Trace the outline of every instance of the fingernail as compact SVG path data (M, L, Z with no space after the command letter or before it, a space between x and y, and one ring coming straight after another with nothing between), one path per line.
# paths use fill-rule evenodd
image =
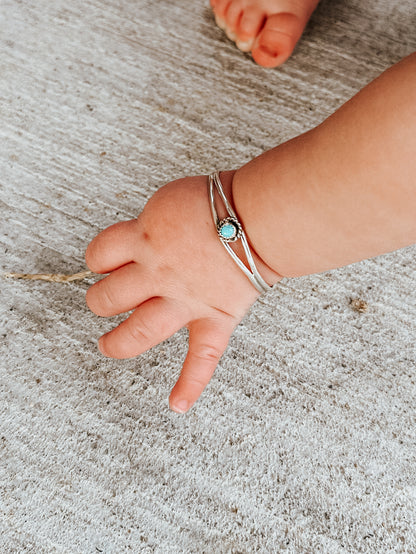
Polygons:
M187 412L190 406L189 402L187 400L183 399L178 401L173 405L171 407L172 410L178 413L183 413Z
M103 337L101 337L98 341L98 348L101 353L102 354L107 357L108 356L105 350L103 343Z

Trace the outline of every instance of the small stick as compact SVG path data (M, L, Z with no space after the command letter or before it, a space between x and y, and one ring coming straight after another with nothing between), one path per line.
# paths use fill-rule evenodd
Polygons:
M65 274L34 274L12 273L6 273L2 275L6 278L10 278L32 280L42 280L52 282L58 282L63 283L82 280L94 274L88 270L87 270L78 273L69 275Z

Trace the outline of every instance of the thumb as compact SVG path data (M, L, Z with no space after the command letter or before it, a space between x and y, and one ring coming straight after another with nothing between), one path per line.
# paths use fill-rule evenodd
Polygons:
M170 407L174 412L185 413L197 400L210 380L221 357L227 346L230 337L236 323L230 318L226 322L210 319L200 319L189 324L189 343L188 352L180 376L171 393L169 400Z

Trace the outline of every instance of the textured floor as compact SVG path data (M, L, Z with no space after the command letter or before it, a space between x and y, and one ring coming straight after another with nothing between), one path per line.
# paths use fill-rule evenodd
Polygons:
M181 332L136 360L118 361L104 359L95 348L96 339L116 322L97 318L87 310L83 298L89 281L68 284L2 279L0 293L0 553L280 553L416 553L416 293L416 246L404 250L324 274L286 281L256 304L236 331L214 376L199 402L186 417L168 411L167 399L186 351L186 334ZM265 71L236 49L215 25L208 5L201 0L83 0L1 1L0 6L0 272L73 273L84 269L83 254L90 239L108 224L135 216L158 186L176 177L238 167L257 154L316 125L384 69L416 49L416 7L413 0L323 0L291 60L281 69ZM368 310L361 313L354 309L350 299L367 301Z

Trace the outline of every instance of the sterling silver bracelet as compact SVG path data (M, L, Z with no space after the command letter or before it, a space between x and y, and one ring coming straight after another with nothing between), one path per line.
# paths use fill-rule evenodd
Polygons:
M209 175L208 183L210 204L214 223L221 242L234 261L260 293L269 291L272 287L263 279L258 271L251 253L247 238L242 226L238 219L236 214L225 196L218 170ZM214 190L214 185L225 206L229 216L224 219L220 220L215 207ZM240 239L241 240L250 270L245 265L229 245L230 242L234 242Z

